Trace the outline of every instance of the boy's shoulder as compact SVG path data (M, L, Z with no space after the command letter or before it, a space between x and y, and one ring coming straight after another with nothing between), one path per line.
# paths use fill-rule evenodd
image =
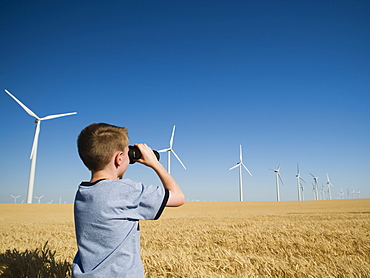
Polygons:
M106 186L108 184L122 184L133 185L140 184L140 182L137 182L127 178L123 179L116 180L106 179L101 179L93 182L89 182L85 181L81 182L79 186L86 187L88 186L89 187L97 185L104 185Z

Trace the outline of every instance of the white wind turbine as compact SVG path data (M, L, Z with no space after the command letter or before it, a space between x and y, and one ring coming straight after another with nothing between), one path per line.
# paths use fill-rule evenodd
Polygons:
M235 169L233 168L239 167L239 183L240 197L240 201L243 201L243 197L242 180L242 165L248 173L252 176L251 172L248 169L243 163L242 158L242 145L240 145L240 162L239 162L234 166L229 169L230 170Z
M340 194L340 199L344 199L344 193L342 189L342 187L340 192L339 196Z
M327 181L328 189L327 187L329 198L330 201L331 199L331 192L330 188L331 186L334 187L334 186L330 181L328 174L329 173L326 173L327 177Z
M301 196L303 202L305 200L304 195L304 187L301 183Z
M31 161L30 173L29 178L28 188L27 199L27 203L32 203L33 190L34 186L35 171L36 165L36 160L38 144L38 140L40 131L40 127L41 121L46 120L52 119L65 116L76 114L76 112L68 113L61 114L51 115L41 118L39 117L32 111L27 107L8 91L6 89L5 92L17 102L29 115L35 118L36 127L34 137L31 153L30 157Z
M323 182L320 190L320 192L321 200L325 200L325 195Z
M314 180L314 184L313 189L315 197L315 200L318 200L318 177L316 177L311 173L310 173Z
M41 198L45 196L43 195L39 197L35 196L34 198L38 199L38 203L40 203Z
M279 184L279 178L281 182L284 186L284 184L281 177L280 172L280 165L279 163L278 169L270 169L273 170L275 172L276 176L276 189L277 197L277 201L280 201L280 197Z
M167 170L170 175L170 163L171 151L173 154L184 168L185 169L186 169L185 165L182 162L178 156L175 152L172 147L173 146L174 134L175 130L175 126L174 124L172 134L170 140L170 144L169 148L168 148L161 150L157 151L160 153L163 152L167 152Z
M357 192L359 200L360 198L360 193L362 192L358 191Z
M301 191L301 189L303 194L303 188L300 181L302 180L305 184L305 182L301 176L300 177L300 173L298 163L297 164L297 176L296 174L297 181L297 185L298 197L298 201L302 201Z
M14 203L16 203L16 199L22 196L20 195L16 196L10 195L13 199L14 197Z

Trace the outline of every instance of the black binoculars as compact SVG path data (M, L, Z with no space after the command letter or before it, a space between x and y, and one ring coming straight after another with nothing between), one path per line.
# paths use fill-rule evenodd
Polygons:
M129 155L130 164L134 164L136 161L142 157L142 155L138 147L134 146L128 146L129 148L128 157ZM160 156L158 152L154 150L153 151L158 160L160 159Z

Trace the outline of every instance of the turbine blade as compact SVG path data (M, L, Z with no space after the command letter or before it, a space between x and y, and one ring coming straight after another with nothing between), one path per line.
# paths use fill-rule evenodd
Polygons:
M229 169L230 170L231 170L239 166L241 164L239 163Z
M326 174L328 182L329 184L330 182L330 180L327 172Z
M37 121L36 125L35 136L34 134L34 139L31 151L30 158L31 160L34 157L37 147L40 130L40 127L41 121Z
M161 153L166 152L172 150L169 148L165 149L159 150L157 152Z
M251 177L252 175L248 168L242 163L241 164L250 175Z
M39 120L47 120L56 118L66 116L77 114L77 112L70 112L72 113L66 113L62 114L50 115L42 118Z
M240 162L242 162L242 145L240 145Z
M21 102L14 96L8 91L6 89L5 92L17 102L27 113L33 117L36 117L34 118L39 119L39 117L31 110Z
M297 171L298 175L300 175L299 166L297 162Z
M174 151L175 150L171 150L171 151L181 164L184 168L185 169L186 169L185 165L183 163Z
M175 126L174 124L171 137L170 142L170 149L172 149L173 142L174 138Z
M279 172L278 171L278 176L282 184L283 185L284 185L283 181Z

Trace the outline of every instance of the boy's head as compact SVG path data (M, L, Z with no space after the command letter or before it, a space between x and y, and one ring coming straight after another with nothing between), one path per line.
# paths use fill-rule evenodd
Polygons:
M104 123L95 123L84 128L79 135L77 142L79 155L85 165L90 171L95 172L102 170L109 164L115 152L120 151L124 152L129 140L126 127L120 127L111 125Z

